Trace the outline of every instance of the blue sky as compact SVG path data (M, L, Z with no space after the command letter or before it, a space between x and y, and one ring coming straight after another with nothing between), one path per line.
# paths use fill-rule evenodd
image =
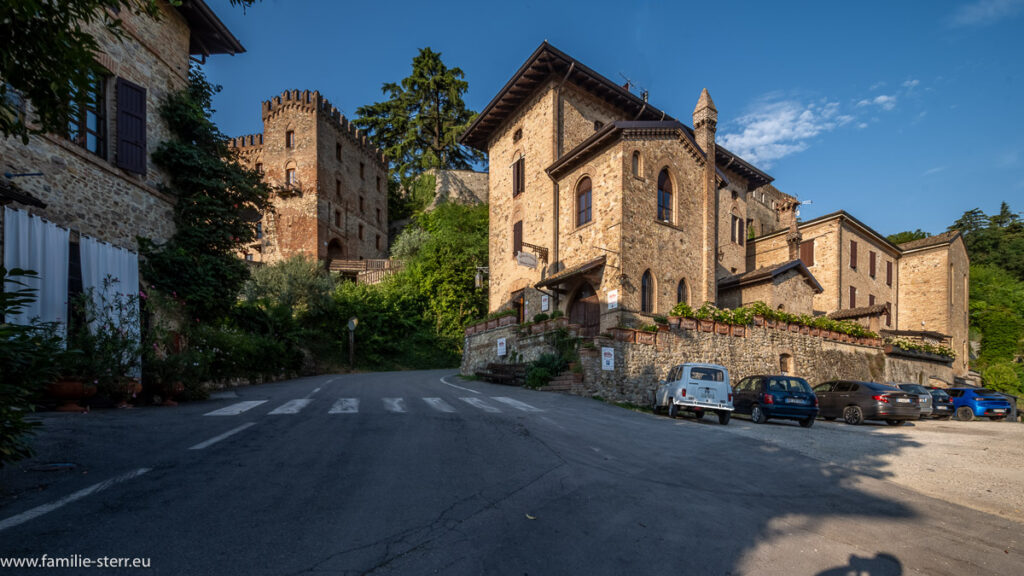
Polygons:
M344 2L301 0L264 0L244 13L223 0L208 2L248 50L244 55L212 57L205 67L210 80L225 87L215 100L215 120L229 136L261 131L260 102L287 89L318 89L351 118L359 106L381 100L381 84L408 76L412 57L425 45L441 52L447 65L462 68L470 87L465 100L479 112L544 39L616 82L624 75L649 92L652 103L688 124L701 89L707 86L719 111L718 140L771 174L778 188L813 204L801 207L804 220L843 208L883 234L918 228L937 234L968 209L979 207L991 214L1006 200L1018 213L1024 206L1024 0L840 2L594 2L564 3L523 0L515 4L478 2Z

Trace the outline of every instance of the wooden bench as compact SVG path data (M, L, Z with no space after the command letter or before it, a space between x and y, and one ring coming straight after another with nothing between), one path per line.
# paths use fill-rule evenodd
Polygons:
M527 369L527 365L522 363L508 364L490 363L485 370L480 370L475 372L475 376L481 380L493 383L507 385L522 386L525 382Z

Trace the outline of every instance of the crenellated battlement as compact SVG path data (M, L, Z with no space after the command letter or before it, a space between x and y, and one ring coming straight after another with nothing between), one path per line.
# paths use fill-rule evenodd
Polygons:
M286 91L262 103L262 118L264 122L284 110L291 109L297 109L316 114L343 133L381 164L386 166L387 160L382 150L377 147L328 100L317 91L299 90Z
M263 134L250 134L229 139L229 146L242 152L246 152L260 148L263 146Z

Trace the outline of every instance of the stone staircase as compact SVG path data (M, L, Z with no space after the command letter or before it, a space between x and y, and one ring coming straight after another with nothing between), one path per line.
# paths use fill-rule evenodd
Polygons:
M575 373L570 370L566 370L555 377L545 386L539 389L542 391L567 392L577 393L582 391L583 373Z

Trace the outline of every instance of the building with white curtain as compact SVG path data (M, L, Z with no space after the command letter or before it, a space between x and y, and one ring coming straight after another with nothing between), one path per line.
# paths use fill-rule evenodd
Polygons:
M173 199L160 189L168 176L153 164L149 154L170 134L158 111L168 95L187 87L190 58L245 52L244 48L202 0L186 0L177 7L160 1L161 18L153 19L124 9L115 17L122 18L124 38L114 38L99 24L89 26L100 46L96 59L108 73L97 78L65 133L31 136L27 144L13 137L0 140L0 205L1 265L8 269L21 268L35 271L39 278L29 282L37 291L37 302L18 316L5 321L23 323L35 319L66 324L70 299L89 288L103 290L105 277L115 278L117 291L131 295L139 290L138 235L160 242L173 235ZM32 103L19 99L15 91L12 96L31 127L33 115Z

